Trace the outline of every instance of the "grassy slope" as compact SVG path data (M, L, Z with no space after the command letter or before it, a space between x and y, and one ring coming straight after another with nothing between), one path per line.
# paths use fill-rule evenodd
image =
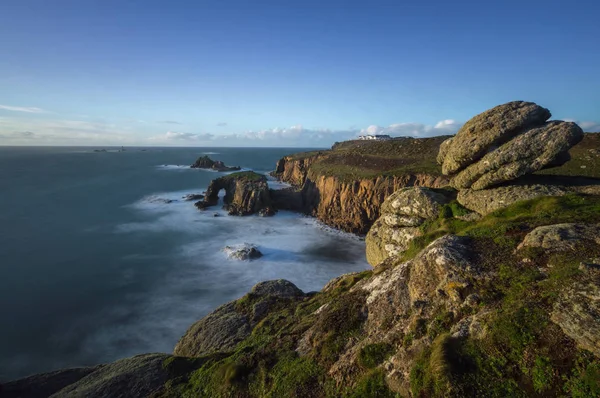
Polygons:
M425 238L415 242L409 256L414 255L432 239L449 232L470 237L472 250L479 266L489 275L474 288L481 298L480 308L491 312L485 320L488 331L482 339L453 339L448 332L451 326L470 313L441 314L423 323L414 334L407 335L399 344L409 346L424 334L433 339L433 344L419 353L412 363L410 378L413 395L422 397L473 396L482 397L533 396L600 397L600 360L575 346L549 318L549 312L561 289L580 277L578 265L583 260L600 255L599 247L582 247L568 254L529 253L532 262L524 263L521 256L514 256L514 249L528 231L539 225L578 220L600 223L600 197L569 195L556 198L542 198L516 204L491 214L476 222L467 222L456 219L463 211L456 203L449 204L439 218L422 226ZM353 386L338 386L328 375L328 370L350 341L356 342L365 337L362 330L365 319L358 314L365 296L350 290L356 283L377 273L377 269L342 278L334 288L299 301L280 300L275 309L262 320L252 334L233 351L197 359L176 358L165 364L173 376L162 396L251 397L363 397L367 396L394 397L385 382L382 364L397 348L388 344L378 343L365 346L357 357L360 369ZM307 356L299 357L295 350L303 333L316 322L321 332ZM247 295L238 301L240 308L251 308L254 298ZM318 317L314 311L327 303L327 316Z
M441 167L435 162L440 143L449 136L418 139L410 138L399 138L389 141L348 141L334 144L332 150L307 152L291 155L292 159L297 160L321 154L324 158L316 162L311 166L311 170L319 175L336 176L344 180L351 180L376 177L383 175L390 176L420 173L425 173L435 175L441 175ZM587 177L600 178L600 134L587 133L581 143L572 148L570 152L572 159L563 166L541 171L535 174L547 175L582 176Z

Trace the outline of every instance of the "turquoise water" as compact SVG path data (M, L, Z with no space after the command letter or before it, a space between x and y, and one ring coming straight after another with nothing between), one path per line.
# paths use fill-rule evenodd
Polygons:
M220 173L184 167L208 151L213 159L263 172L274 169L276 160L299 149L213 148L129 148L124 152L94 152L88 148L0 148L0 313L3 317L0 332L0 381L57 368L101 363L144 352L170 352L189 325L221 304L241 296L257 281L285 277L306 291L318 290L331 278L343 273L365 269L364 242L353 236L325 228L313 219L282 211L272 218L248 217L228 217L219 208L206 212L197 211L192 203L180 200L184 194L202 192ZM252 263L229 260L221 250L226 244L255 243L266 256ZM223 217L212 217L217 210Z

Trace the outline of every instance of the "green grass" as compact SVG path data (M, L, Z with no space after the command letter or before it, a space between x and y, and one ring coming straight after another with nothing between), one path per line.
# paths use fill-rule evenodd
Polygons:
M259 174L253 171L244 171L240 172L236 172L220 177L220 178L224 180L239 179L247 181L262 181L262 180L266 181L266 176L262 174Z
M365 368L370 369L375 368L386 360L394 351L393 346L387 343L376 343L364 346L360 351L358 357L358 363Z

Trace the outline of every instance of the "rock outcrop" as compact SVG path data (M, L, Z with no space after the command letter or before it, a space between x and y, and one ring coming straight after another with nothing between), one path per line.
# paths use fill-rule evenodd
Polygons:
M196 208L203 210L218 203L218 194L223 189L225 190L224 207L230 215L236 215L243 216L265 211L265 215L273 214L272 205L268 186L266 176L251 172L240 172L221 177L211 181L206 193L204 200L195 203Z
M444 155L442 165L443 174L450 175L454 174L483 157L486 153L531 128L540 126L551 117L550 111L531 102L513 101L490 109L474 117L463 125L451 142L445 144L443 149Z
M238 171L242 169L238 166L227 166L221 161L216 161L212 160L209 156L205 155L205 156L199 158L189 167L194 168L208 169L221 172L234 171Z
M559 325L566 335L573 339L582 348L590 351L595 355L600 358L600 265L590 266L582 265L583 271L583 275L580 279L564 290L555 304L552 311L551 316L552 321Z
M376 266L388 258L400 254L406 250L412 240L421 235L420 229L418 227L428 219L433 219L438 217L442 205L450 201L445 196L427 188L416 187L400 189L386 199L381 207L381 217L373 224L366 237L366 252L367 260L371 265Z
M482 190L472 190L468 189L459 191L457 197L457 201L463 206L482 215L486 215L496 210L499 210L519 201L528 200L544 196L563 196L569 192L562 187L550 185L532 184L534 185L512 185L504 186Z
M233 246L227 246L222 249L230 259L243 260L251 260L256 259L262 257L263 254L258 250L256 246L246 243L242 244Z
M152 396L163 388L165 383L169 379L169 374L163 365L165 360L172 356L165 354L144 354L116 361L112 363L91 368L83 368L69 369L30 377L5 384L0 392L0 396L4 397L27 398L42 397L61 398L82 397L103 398L107 397L124 398L144 398Z
M457 174L451 181L451 185L458 189L470 188L476 190L485 189L504 182L510 181L527 174L540 170L548 165L557 166L569 160L568 150L583 138L583 131L575 123L567 122L550 122L540 127L532 129L516 137L493 151L488 153L477 162L471 164Z
M241 305L237 302L230 302L220 307L199 321L193 324L175 346L174 355L189 357L197 357L218 352L222 352L234 349L238 343L248 337L256 325L279 300L297 300L305 297L304 293L292 283L286 280L280 279L279 280L267 281L255 285L246 297L245 305Z
M536 248L543 249L547 252L562 252L572 250L576 250L577 246L588 245L593 244L600 245L600 225L596 224L566 223L538 227L526 235L516 250L520 250L526 248Z

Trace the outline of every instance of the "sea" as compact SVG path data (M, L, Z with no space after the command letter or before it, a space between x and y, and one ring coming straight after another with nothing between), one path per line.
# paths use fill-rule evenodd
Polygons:
M328 280L342 274L369 269L364 253L364 239L329 228L312 218L298 213L281 211L273 217L229 217L219 206L201 212L183 196L204 192L211 180L225 173L189 168L195 159L203 155L264 174L274 169L277 160L283 156L304 150L296 148L101 148L63 147L0 147L0 382L40 372L104 363L141 353L170 352L189 326L222 304L242 296L258 281L282 278L290 280L306 292L320 290ZM253 243L265 255L258 260L244 261L229 259L223 249L226 245ZM269 183L274 190L286 186L272 179Z

